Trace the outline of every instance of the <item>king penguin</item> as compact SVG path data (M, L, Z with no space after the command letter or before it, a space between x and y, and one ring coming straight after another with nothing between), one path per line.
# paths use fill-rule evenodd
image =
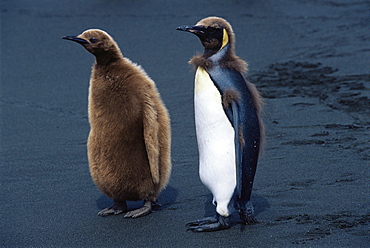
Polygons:
M145 72L142 68L123 56L117 44L109 34L101 30L95 29L90 29L77 36L66 36L61 39L71 40L78 43L95 56L95 62L93 66L90 80L88 108L89 123L91 127L87 144L90 173L95 183L102 192L114 200L114 205L97 213L101 216L124 213L126 218L135 218L149 214L161 191L168 183L171 171L170 151L171 141L169 114L162 101L154 82ZM138 201L144 200L143 207L128 212L126 201Z
M230 216L235 209L239 211L239 215L245 224L258 223L254 216L254 210L250 198L258 160L259 152L264 136L264 129L260 115L262 100L255 86L244 79L243 74L247 69L247 64L235 55L235 36L231 25L224 19L217 17L208 17L200 21L194 26L181 26L176 29L193 33L199 38L204 48L203 54L194 56L190 61L196 68L194 93L195 121L196 132L199 154L199 173L201 181L211 192L213 196L213 203L216 207L216 216L194 221L187 224L190 230L197 232L220 230L230 228Z

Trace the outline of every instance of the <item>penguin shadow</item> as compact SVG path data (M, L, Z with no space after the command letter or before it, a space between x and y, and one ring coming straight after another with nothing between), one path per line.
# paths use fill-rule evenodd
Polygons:
M173 187L169 186L168 186L163 190L162 190L158 200L159 205L154 205L153 207L153 211L159 211L168 209L170 210L174 210L171 206L176 203L176 200L178 196L178 190ZM113 205L113 199L110 198L104 195L101 195L96 201L97 208L100 210L104 209ZM129 211L132 210L139 208L143 206L143 200L139 200L141 201L127 201L127 206Z
M173 207L173 205L177 204L177 198L179 194L179 191L175 188L169 185L164 189L162 190L160 195L158 199L158 203L161 205L157 208L160 210L175 210L179 209L177 207Z
M258 221L258 215L263 212L270 208L270 205L267 199L259 195L253 194L251 198L251 201L253 205L254 209L254 214ZM213 197L211 193L206 196L206 200L204 206L204 213L205 211L204 217L206 217L215 216L216 212L216 208L212 203ZM238 224L241 224L240 230L243 232L246 226L241 220L237 211L234 211L231 216L231 225L234 226Z

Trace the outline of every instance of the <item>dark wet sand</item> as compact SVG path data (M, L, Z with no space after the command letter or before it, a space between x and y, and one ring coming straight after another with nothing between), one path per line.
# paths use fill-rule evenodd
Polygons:
M1 247L300 247L368 247L370 239L369 226L369 169L370 95L369 2L364 0L315 1L311 0L221 1L80 1L11 1L1 0L1 144L0 155L1 177ZM154 79L171 114L173 135L172 155L173 171L170 183L159 199L163 206L151 215L137 219L124 219L123 215L101 218L96 212L112 203L94 185L89 175L86 151L86 141L89 129L87 114L88 85L93 56L76 44L59 39L65 35L76 35L89 28L100 28L110 33L118 43L125 56L142 65L150 76ZM195 53L203 50L196 37L174 30L179 25L192 24L209 15L223 16L232 24L236 35L237 54L250 63L248 78L261 90L266 102L264 118L267 129L267 143L265 154L259 163L252 197L260 225L242 226L234 214L232 229L213 233L194 233L186 231L185 222L214 214L210 193L200 182L197 172L197 152L193 116L193 69L186 63ZM140 204L132 202L129 206L134 207Z

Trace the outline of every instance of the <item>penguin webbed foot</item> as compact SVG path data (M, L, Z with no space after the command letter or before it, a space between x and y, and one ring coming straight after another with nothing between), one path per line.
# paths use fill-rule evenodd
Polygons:
M230 216L226 217L218 215L215 217L208 217L203 219L192 221L188 223L187 222L188 229L186 230L190 230L194 232L208 232L222 230L230 228Z
M251 215L243 213L241 213L239 212L240 217L244 224L247 225L252 225L260 223L258 221L253 214Z
M104 217L110 215L117 215L122 213L127 212L128 209L127 208L126 201L120 201L114 200L114 204L113 205L98 212L98 215Z
M206 218L195 220L187 223L186 226L198 226L202 225L215 223L218 222L217 218L215 217L206 217Z
M241 219L245 225L253 225L258 223L258 222L254 215L254 210L253 205L249 202L248 201L246 208L247 209L241 208L239 210L239 215Z
M141 208L130 211L125 214L124 218L136 218L144 216L150 214L152 211L152 201L148 200L145 200L143 205ZM153 205L156 206L159 204L155 201L154 203L153 201Z

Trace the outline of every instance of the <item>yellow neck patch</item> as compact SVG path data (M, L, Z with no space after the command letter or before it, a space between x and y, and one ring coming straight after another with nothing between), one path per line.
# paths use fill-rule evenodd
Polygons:
M225 28L223 30L223 36L222 45L220 49L219 48L219 52L224 46L226 46L229 42L228 34Z

